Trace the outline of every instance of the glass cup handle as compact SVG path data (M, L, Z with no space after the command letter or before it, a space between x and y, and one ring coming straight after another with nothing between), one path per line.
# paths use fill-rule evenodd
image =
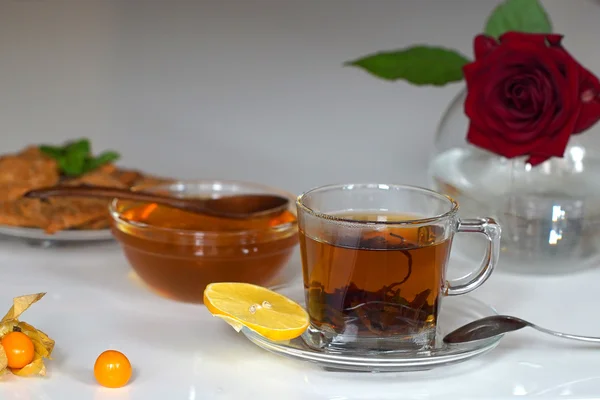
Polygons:
M445 294L449 296L462 295L470 292L482 285L490 276L498 261L500 249L501 227L493 218L477 218L473 219L459 219L456 232L473 233L483 234L487 238L488 244L486 250L485 256L479 268L468 275L462 278L446 282Z

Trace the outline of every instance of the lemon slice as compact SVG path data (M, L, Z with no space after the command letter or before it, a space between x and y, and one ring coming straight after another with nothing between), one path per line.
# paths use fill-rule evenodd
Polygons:
M270 340L277 341L290 340L300 336L307 328L309 324L309 318L307 312L296 302L280 294L260 286L244 283L237 283L224 282L208 284L204 292L204 304L213 315L221 318L234 327L239 332L243 326Z

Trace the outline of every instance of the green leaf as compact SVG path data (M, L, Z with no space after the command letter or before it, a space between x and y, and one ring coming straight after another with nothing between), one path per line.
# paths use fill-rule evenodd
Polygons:
M79 170L75 167L71 165L66 155L57 159L58 164L60 169L63 174L69 176L73 177L77 176L82 172Z
M486 34L496 38L509 31L513 31L529 33L552 33L552 25L550 19L541 3L537 0L506 0L497 6L488 18L484 31Z
M87 153L83 152L82 149L76 150L78 149L71 149L71 151L68 151L65 157L68 168L67 172L71 175L79 175L83 173L85 161L87 157Z
M394 51L376 53L344 64L359 67L380 78L393 81L401 79L416 85L427 85L442 86L451 82L461 81L463 77L462 67L469 62L467 58L456 51L439 47L421 46L416 46L405 49Z
M63 148L54 146L44 145L40 145L39 148L41 152L55 159L58 159L65 154Z
M96 161L101 164L100 165L112 162L117 160L120 158L120 154L116 152L112 151L107 151L103 153L101 153L97 158L96 156Z
M120 156L117 152L111 151L107 151L102 153L96 158L88 158L84 168L84 172L88 172L93 170L105 164L118 160Z
M86 156L90 154L91 152L91 148L89 140L85 139L81 139L76 141L68 143L65 148L65 151L68 153L74 152L81 153Z
M57 160L59 168L62 174L71 177L76 177L93 170L103 165L114 161L120 158L119 153L112 151L107 151L101 154L97 157L93 157L91 153L91 147L89 139L82 139L67 143L63 147L44 145L39 146L40 151Z

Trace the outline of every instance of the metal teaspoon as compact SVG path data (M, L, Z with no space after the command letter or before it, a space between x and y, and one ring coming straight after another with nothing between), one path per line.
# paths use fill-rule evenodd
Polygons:
M461 327L451 332L444 337L443 342L450 344L455 344L468 342L485 339L500 335L509 332L519 330L525 327L530 327L539 331L559 338L596 343L600 343L600 337L595 337L575 335L559 332L540 327L532 323L516 317L504 315L496 315L476 320Z

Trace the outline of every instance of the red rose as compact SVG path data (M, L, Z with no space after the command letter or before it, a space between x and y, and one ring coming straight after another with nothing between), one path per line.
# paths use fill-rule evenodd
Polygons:
M597 77L581 66L561 45L562 36L553 34L531 34L510 32L501 36L499 40L483 35L476 36L474 43L475 61L467 65L463 69L467 87L467 97L465 103L465 112L470 120L467 140L472 144L508 158L527 155L529 164L536 165L554 156L563 157L570 136L588 129L600 119L600 82Z

